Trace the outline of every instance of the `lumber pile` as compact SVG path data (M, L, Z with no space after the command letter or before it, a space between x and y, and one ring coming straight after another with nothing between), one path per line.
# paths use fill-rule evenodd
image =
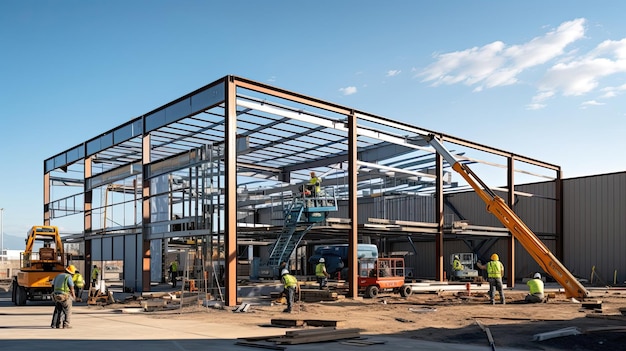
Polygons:
M159 297L155 297L147 299L140 301L140 304L144 311L149 312L157 310L179 308L183 306L190 306L199 304L199 295L196 294L180 297L180 294L167 294Z
M309 302L331 301L335 301L339 299L338 293L333 291L316 289L300 289L300 301Z
M288 331L282 336L255 337L249 338L245 338L236 342L237 345L262 348L278 350L284 350L285 348L279 345L291 345L333 341L360 338L360 332L358 328L339 329L332 327L322 327L322 328L299 330L292 330Z
M344 321L332 320L327 320L305 319L271 319L271 325L281 327L302 327L306 326L319 327L339 327L344 325Z

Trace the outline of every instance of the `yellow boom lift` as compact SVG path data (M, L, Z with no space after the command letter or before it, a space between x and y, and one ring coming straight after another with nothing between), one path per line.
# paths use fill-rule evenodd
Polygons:
M20 258L21 264L20 270L14 278L12 284L12 301L17 306L25 305L27 300L44 300L49 299L53 290L51 282L57 274L65 272L65 259L62 241L57 226L34 226L28 231L25 249ZM37 251L34 250L38 247Z
M526 250L541 267L546 272L552 276L565 290L567 298L572 297L585 298L589 296L589 292L584 287L552 253L547 247L534 233L513 211L504 201L501 197L497 196L468 166L457 161L455 157L445 148L433 134L429 134L427 140L435 149L452 167L457 172L463 177L485 203L487 211L491 213L512 233L513 237L519 241Z

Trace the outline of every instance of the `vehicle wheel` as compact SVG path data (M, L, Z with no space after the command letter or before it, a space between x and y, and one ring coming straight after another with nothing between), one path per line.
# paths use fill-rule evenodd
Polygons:
M400 295L403 297L407 297L411 295L412 294L412 290L411 286L405 285L400 288Z
M374 285L370 286L368 286L365 291L365 297L370 298L374 298L378 295L379 291L378 287Z
M21 306L26 305L27 296L25 288L21 286L17 286L16 293L16 305Z
M16 306L17 304L16 293L18 288L17 283L15 280L13 280L11 288L11 300Z

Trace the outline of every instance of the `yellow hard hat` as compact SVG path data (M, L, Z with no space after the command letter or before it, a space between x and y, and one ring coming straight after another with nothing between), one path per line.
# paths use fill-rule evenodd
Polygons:
M76 267L73 265L69 265L66 269L67 272L73 275L76 271Z
M496 261L500 260L499 259L499 256L495 253L491 255L491 260Z

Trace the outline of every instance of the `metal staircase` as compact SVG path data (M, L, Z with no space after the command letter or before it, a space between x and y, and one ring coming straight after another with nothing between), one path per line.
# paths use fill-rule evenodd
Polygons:
M259 269L259 277L268 278L276 278L280 276L278 269L281 262L287 262L294 251L304 236L316 223L323 222L326 218L328 212L337 210L336 200L334 196L331 197L312 197L294 198L291 203L284 212L284 220L282 230L271 248L271 252L268 259Z

